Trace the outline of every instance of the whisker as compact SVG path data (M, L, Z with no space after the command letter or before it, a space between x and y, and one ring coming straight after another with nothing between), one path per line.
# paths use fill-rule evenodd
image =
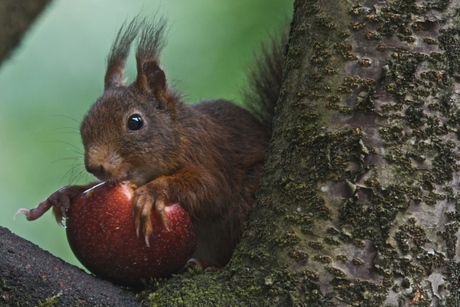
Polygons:
M57 114L54 114L50 115L43 116L46 118L62 118L67 119L74 123L78 125L80 124L80 120L78 120L73 117L67 115Z
M86 171L85 170L81 170L76 173L72 174L72 178L69 183L69 184L73 185L85 176L87 175Z

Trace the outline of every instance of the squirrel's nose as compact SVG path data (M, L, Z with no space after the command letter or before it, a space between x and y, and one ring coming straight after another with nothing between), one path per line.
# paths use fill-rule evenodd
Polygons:
M87 164L86 166L86 170L93 175L98 178L101 179L101 177L105 177L106 171L106 170L102 164Z
M87 171L92 174L100 180L104 181L111 180L122 179L126 173L123 173L122 160L117 153L113 151L110 147L104 147L99 145L97 146L93 146L85 149L85 166Z

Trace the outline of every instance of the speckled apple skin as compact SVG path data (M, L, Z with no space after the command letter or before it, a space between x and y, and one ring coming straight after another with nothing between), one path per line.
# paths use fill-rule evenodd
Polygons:
M168 230L163 226L156 212L152 212L153 233L149 238L150 247L146 246L144 236L137 237L132 212L133 189L129 182L121 182L117 183L103 183L75 197L69 210L66 225L67 238L70 246L77 259L90 271L101 278L109 280L119 285L134 287L139 287L143 285L143 280L159 277L166 277L178 272L183 268L194 252L196 243L193 226L188 215L179 204L174 204L166 207L166 214L168 218Z

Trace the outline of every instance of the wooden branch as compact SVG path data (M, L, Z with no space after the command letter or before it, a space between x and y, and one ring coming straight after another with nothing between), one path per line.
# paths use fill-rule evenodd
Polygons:
M9 58L13 50L17 46L27 30L36 18L45 8L47 4L51 2L51 0L2 0L0 3L0 63Z
M114 285L109 282L90 275L78 268L69 264L45 251L30 242L11 233L8 229L0 227L0 305L15 306L36 306L42 303L54 301L53 306L140 306L141 304L135 301L135 293L123 289Z

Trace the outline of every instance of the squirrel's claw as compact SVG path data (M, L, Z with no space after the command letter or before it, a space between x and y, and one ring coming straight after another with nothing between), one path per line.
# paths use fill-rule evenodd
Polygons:
M66 216L66 210L63 206L57 205L55 206L53 206L53 214L58 225L64 227L65 227L63 221Z
M187 262L184 268L186 270L190 269L195 270L202 270L212 272L217 272L223 269L222 268L222 267L218 265L206 262L200 259L196 258L192 258L187 261Z
M24 214L26 217L26 219L29 219L30 211L29 209L24 208L20 208L15 214L13 218L14 220L18 214Z
M165 202L161 200L157 200L155 203L155 207L158 214L161 220L163 227L165 227L169 232L168 220L165 209Z
M30 221L36 220L40 217L50 209L52 205L47 199L39 204L36 208L31 209L21 208L16 212L15 217L19 214L23 214L25 215L27 220Z
M162 225L169 231L167 216L165 210L165 202L160 198L156 196L153 192L141 187L141 188L136 189L136 196L134 200L133 211L134 222L137 236L140 237L140 232L144 233L146 245L149 246L149 236L153 233L153 229L151 217L151 213L154 207L160 218Z
M88 187L84 186L65 186L56 191L52 194L45 200L40 203L36 208L28 209L22 208L18 210L16 214L24 214L29 222L30 221L36 220L49 210L52 206L56 220L59 225L63 226L63 218L67 217L67 209L69 209L71 204L71 199L82 192Z
M133 213L135 226L137 237L141 236L140 235L141 227L145 238L146 245L149 246L149 237L152 233L152 225L150 215L152 208L153 204L150 197L148 196L148 192L144 194L139 194L135 199L133 209Z

